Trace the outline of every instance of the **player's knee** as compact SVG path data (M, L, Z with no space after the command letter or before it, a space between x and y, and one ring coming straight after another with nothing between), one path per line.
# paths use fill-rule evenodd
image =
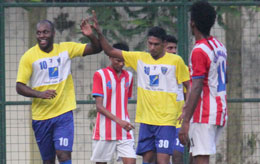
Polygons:
M71 159L71 152L67 151L56 150L56 152L59 162L63 164L62 162L70 161ZM64 164L68 164L67 163L64 163ZM68 163L69 164L70 164L72 163Z

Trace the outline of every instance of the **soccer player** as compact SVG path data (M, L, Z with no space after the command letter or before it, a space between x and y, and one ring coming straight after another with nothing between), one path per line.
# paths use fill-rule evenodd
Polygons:
M181 129L179 133L179 138L182 144L187 144L188 136L189 131L190 143L190 148L195 164L208 164L210 155L216 153L216 144L227 120L226 84L226 69L227 51L223 44L214 37L210 35L210 31L215 22L216 14L215 8L205 1L198 1L193 4L190 9L191 14L190 21L190 26L196 41L196 43L191 53L189 66L192 82L191 91L183 108L184 118Z
M176 54L177 52L177 38L176 40L175 36L171 35L166 35L166 38L165 39L167 43L166 47L166 51L169 53L171 53Z
M86 19L81 22L81 30L84 36L88 37L92 44L83 44L72 42L65 42L57 44L54 43L55 29L53 23L48 20L43 20L38 23L36 27L36 32L37 44L26 52L21 58L18 71L16 89L18 93L24 96L33 98L32 107L32 125L37 143L41 154L42 159L44 164L55 164L56 154L61 164L71 164L71 156L74 134L73 111L76 107L75 93L73 83L71 72L71 59L75 57L89 55L98 53L102 50L98 40L93 33L93 32ZM28 84L30 81L30 87Z
M172 163L175 164L183 164L183 160L184 146L180 143L179 138L178 136L181 125L180 122L177 122L176 127L176 133L174 138L174 147L172 157ZM167 35L165 40L166 40L167 43L166 48L166 52L176 54L177 52L177 39L172 35ZM177 98L177 102L179 106L178 115L178 117L180 117L182 113L182 108L184 104L184 96L185 98L184 93L183 86L182 84L178 84L178 91Z
M128 100L132 95L133 77L132 73L123 69L124 65L124 60L119 58L113 57L109 57L111 64L107 67L99 70L95 72L93 79L93 89L92 94L95 98L96 102L97 115L95 127L93 135L93 151L91 161L94 161L98 164L105 164L111 160L115 152L117 153L118 159L122 159L124 164L136 164L136 155L134 147L134 138L132 129L135 127L130 123L129 115L127 108ZM129 49L127 45L122 43L118 43L113 45L113 47L121 50L128 51Z
M184 83L187 86L189 82L189 74L181 57L165 52L165 48L166 44L165 39L166 34L165 30L159 27L152 27L148 32L147 38L148 52L136 51L124 51L111 47L103 35L99 27L94 10L93 12L94 23L92 27L96 29L101 46L107 55L121 59L124 59L126 66L133 68L137 73L138 82L137 87L137 100L136 119L135 121L140 123L139 136L137 151L137 154L143 156L143 164L155 163L162 164L169 164L170 158L173 148L173 140L175 133L175 127L177 120L177 111L176 98L178 90L178 84Z

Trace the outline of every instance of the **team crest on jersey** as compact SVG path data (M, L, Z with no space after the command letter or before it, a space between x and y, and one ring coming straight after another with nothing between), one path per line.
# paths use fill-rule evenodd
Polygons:
M144 70L145 74L149 75L150 71L150 67L148 67L144 66Z
M161 71L163 74L167 74L166 73L168 69L167 67L161 67Z
M128 88L129 86L129 82L126 82L125 84L125 88Z
M106 85L109 89L112 89L111 82L112 81L108 81Z
M159 75L151 75L149 76L150 82L150 86L159 86Z
M50 67L49 70L49 77L50 79L54 79L58 78L59 74L58 67Z

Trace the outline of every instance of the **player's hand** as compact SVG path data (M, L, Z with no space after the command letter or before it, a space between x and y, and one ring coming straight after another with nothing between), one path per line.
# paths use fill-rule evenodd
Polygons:
M128 132L133 129L134 129L134 126L130 123L126 121L120 120L119 125Z
M55 98L57 94L56 95L56 90L45 90L47 91L39 92L39 95L37 96L38 98L47 99L51 99Z
M178 120L181 125L184 118L185 114L183 111L182 114L176 119Z
M181 128L179 132L179 139L181 143L181 144L186 145L188 145L189 141L188 133L190 124L191 123L183 121L182 124Z
M92 28L94 28L97 32L98 33L102 32L101 31L99 27L98 21L96 15L95 10L92 10L92 19L93 23Z
M91 28L90 19L92 18L86 18L82 20L80 26L81 30L83 34L84 35L88 37L89 36L93 35L92 26Z

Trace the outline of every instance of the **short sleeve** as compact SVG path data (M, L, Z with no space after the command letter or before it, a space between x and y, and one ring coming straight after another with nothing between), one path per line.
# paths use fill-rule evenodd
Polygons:
M73 42L63 42L61 43L62 47L62 48L66 49L68 51L70 58L78 57L79 56L83 56L84 51L86 46L86 44L79 43Z
M18 69L17 78L16 82L20 82L24 84L27 84L29 81L32 74L32 64L28 55L25 54L21 57Z
M189 71L187 66L185 64L182 58L180 57L179 57L177 65L176 73L178 84L180 84L186 81L189 81L190 79Z
M204 78L206 75L208 71L207 70L207 66L208 56L204 53L206 52L204 52L198 48L196 49L192 52L191 60L192 66L191 64L192 74L192 78Z
M102 79L99 73L100 72L95 72L93 78L93 82L92 95L93 97L98 96L104 97L102 96L104 96L103 92Z
M140 56L140 52L136 51L122 51L123 59L124 57L125 65L126 67L130 67L134 69L136 72L137 67L137 63Z

